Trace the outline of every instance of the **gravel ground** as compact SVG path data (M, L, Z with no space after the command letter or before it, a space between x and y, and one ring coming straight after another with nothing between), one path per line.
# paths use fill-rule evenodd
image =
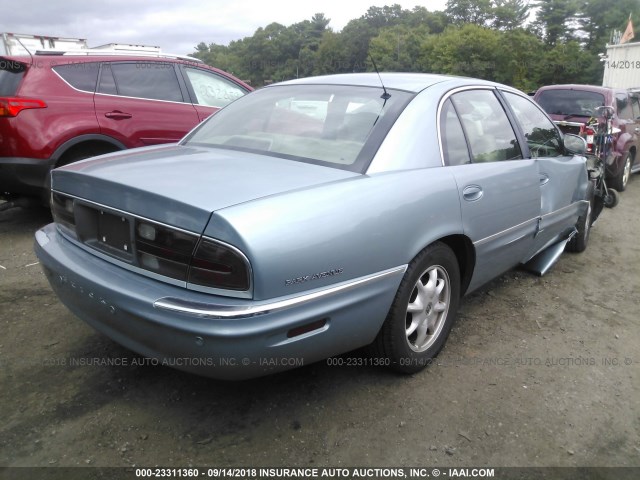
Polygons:
M638 300L640 281L640 220L636 212L640 201L640 177L635 177L615 210L605 210L592 232L589 248L582 254L564 254L550 273L540 278L521 271L510 272L463 300L458 321L437 361L421 373L402 377L381 367L346 366L358 362L356 354L345 355L332 363L322 362L285 373L242 383L226 383L194 376L152 364L93 331L64 308L50 290L32 249L34 230L51 220L43 210L11 209L0 214L0 466L293 466L590 466L640 466L640 370ZM121 366L104 366L105 360L120 360Z

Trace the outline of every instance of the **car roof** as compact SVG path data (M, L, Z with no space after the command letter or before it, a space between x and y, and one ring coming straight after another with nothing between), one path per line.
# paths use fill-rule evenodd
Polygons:
M345 85L375 87L381 87L381 78L385 88L403 90L417 93L435 84L447 82L453 87L471 85L477 85L498 86L512 90L512 88L507 86L488 81L464 77L460 77L434 74L416 73L391 73L383 72L379 77L377 73L363 73L341 74L311 77L286 81L270 85L269 87L284 85Z
M55 59L56 64L71 63L84 63L100 61L128 61L151 62L173 62L192 63L199 66L207 66L202 60L192 57L169 54L129 54L118 52L105 51L104 53L69 52L65 53L55 52L37 53L32 57L25 55L4 55L1 57L30 64L33 61L43 61Z
M601 86L589 85L581 84L559 84L555 85L551 85L540 87L536 93L539 92L549 90L572 90L587 91L596 93L600 93L606 95L612 92L616 92L620 91L622 92L626 91L623 89Z

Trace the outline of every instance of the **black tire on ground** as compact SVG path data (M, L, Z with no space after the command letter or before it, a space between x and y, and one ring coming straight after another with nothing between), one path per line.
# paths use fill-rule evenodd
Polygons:
M620 192L625 190L629 180L631 173L632 162L632 158L630 152L627 152L624 157L624 165L620 173L610 181L611 187Z
M585 199L589 201L588 209L578 218L576 225L577 232L566 245L566 250L572 252L578 253L582 252L587 248L592 222L592 217L594 209L594 187L592 182L589 182Z
M409 264L386 319L370 350L375 356L389 359L391 368L404 373L414 373L423 369L438 353L444 345L455 320L460 294L460 271L456 256L448 246L437 241L425 249Z

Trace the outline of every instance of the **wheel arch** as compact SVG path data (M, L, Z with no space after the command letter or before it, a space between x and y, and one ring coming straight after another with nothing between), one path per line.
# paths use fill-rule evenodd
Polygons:
M443 237L437 240L438 241L448 246L455 253L460 269L460 281L461 279L460 291L461 297L465 294L470 284L473 273L475 267L476 259L475 249L470 239L466 236L462 234L455 234Z
M633 166L636 162L637 156L637 150L635 145L632 145L629 149L629 154L631 155L632 159L632 164Z
M51 158L53 167L61 166L65 164L65 158L68 158L70 154L87 149L94 149L101 153L105 153L127 149L127 146L116 140L108 136L99 134L86 134L74 138L67 141L57 148Z

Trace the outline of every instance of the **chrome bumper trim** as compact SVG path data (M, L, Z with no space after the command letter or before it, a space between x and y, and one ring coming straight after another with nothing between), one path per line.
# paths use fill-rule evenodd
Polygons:
M381 279L400 273L404 274L408 265L403 265L339 285L296 297L278 301L253 305L236 305L230 306L186 301L178 298L166 297L154 301L154 308L201 317L219 319L237 319L253 317L279 311L350 290Z

